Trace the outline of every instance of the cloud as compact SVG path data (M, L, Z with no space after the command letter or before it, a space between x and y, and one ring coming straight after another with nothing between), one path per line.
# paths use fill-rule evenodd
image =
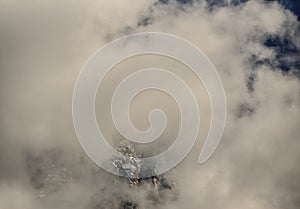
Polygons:
M92 53L108 41L129 33L152 31L171 33L182 37L194 43L207 54L220 74L226 93L228 105L228 117L224 135L217 151L207 163L201 166L197 164L198 155L208 128L208 122L203 123L203 130L198 142L188 157L178 166L165 176L176 181L177 199L166 204L162 204L160 208L247 208L251 209L274 208L299 208L300 187L298 162L300 158L299 148L300 102L298 69L296 65L287 71L278 64L278 56L283 56L280 49L268 46L267 41L272 37L282 40L286 39L296 50L300 49L299 23L294 15L277 3L250 0L245 3L235 4L227 3L213 6L205 1L195 1L185 4L174 1L146 1L136 0L126 4L122 1L67 1L22 2L18 1L0 1L0 42L2 46L0 50L1 97L0 120L1 137L0 142L0 208L117 208L120 199L133 199L141 207L146 205L147 187L134 190L129 188L126 182L110 175L95 166L88 160L77 141L72 125L71 104L73 87L77 76L83 64ZM208 117L209 106L202 86L189 73L182 73L186 69L178 63L152 57L148 58L152 61L178 71L199 95L204 98L202 113ZM155 95L161 98L157 103L148 101L143 96L133 106L140 108L133 115L136 122L146 126L142 105L149 102L149 109L161 101L167 101L165 107L168 114L173 115L177 110L172 102L160 95ZM129 72L147 63L147 57L142 60L127 61L123 66ZM168 128L166 138L176 135L176 115L174 121ZM118 142L118 136L108 123L106 134ZM289 60L297 60L297 54L285 53L283 61L290 64ZM113 85L108 81L105 90ZM105 110L99 110L99 115L104 114ZM162 143L165 148L170 142ZM112 79L118 79L115 74Z

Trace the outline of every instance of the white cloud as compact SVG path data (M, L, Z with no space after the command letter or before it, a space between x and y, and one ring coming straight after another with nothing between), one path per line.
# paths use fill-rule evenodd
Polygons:
M111 188L114 179L103 171L99 171L86 160L73 132L71 110L71 100L74 83L81 67L92 52L108 41L126 33L146 31L154 31L171 33L190 40L205 52L215 65L222 78L226 92L228 104L228 118L224 136L217 151L209 162L202 166L196 165L200 142L187 159L168 175L174 175L178 182L178 199L162 208L245 208L249 209L276 208L298 208L300 183L298 166L299 154L300 116L299 79L291 74L283 74L280 69L273 68L266 63L255 67L251 61L253 54L260 59L276 60L275 51L262 45L268 35L288 35L299 48L300 39L297 35L298 22L293 15L278 4L252 0L238 6L218 7L211 10L201 0L183 8L176 3L162 4L140 0L128 1L117 1L59 1L46 1L35 4L2 1L0 9L1 42L4 47L0 50L1 84L1 96L0 185L0 208L72 208L95 207L98 201L117 201L118 194L138 199L140 205L145 204L143 190L129 191L125 183ZM32 177L36 175L29 172L28 156L35 156L38 160L31 163L34 169L55 164L72 170L73 179L57 191L49 195L49 199L43 200L36 198L38 188L32 186ZM45 150L59 150L63 153L55 156L46 154ZM150 24L137 26L144 17L149 17ZM249 76L254 78L249 85ZM13 195L14 201L8 200ZM192 86L196 81L191 79Z

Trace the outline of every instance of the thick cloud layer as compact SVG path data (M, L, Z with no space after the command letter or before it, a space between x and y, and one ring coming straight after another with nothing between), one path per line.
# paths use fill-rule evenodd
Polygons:
M228 105L228 117L224 135L216 152L208 162L201 166L197 164L198 155L208 128L208 122L204 122L199 141L186 159L166 175L168 179L175 179L177 196L173 199L166 194L162 195L169 203L162 202L159 208L232 208L263 209L300 208L300 182L299 178L300 142L300 100L299 65L293 64L299 62L300 37L299 32L299 23L292 13L277 3L252 0L238 4L230 1L220 4L212 4L208 1L189 1L185 4L174 1L146 1L136 0L125 3L121 1L47 1L41 2L5 1L1 0L0 5L0 83L1 113L0 128L0 209L34 208L118 208L119 199L130 199L136 202L140 208L147 208L147 186L136 189L130 189L126 181L121 180L96 167L86 156L77 141L72 124L71 103L73 88L78 74L83 64L93 52L107 42L124 34L147 31L167 32L180 36L194 43L207 54L216 67L224 84ZM166 101L164 107L175 122L170 125L162 140L168 141L160 143L166 147L177 132L177 109L169 98L160 99L156 102L142 95L133 106L139 109L134 115L134 120L142 126L145 121L148 109L162 101ZM202 86L178 63L152 57L147 57L152 61L174 70L178 69L194 91L206 100L203 104L202 114L208 118L209 106ZM134 61L126 62L123 66L127 73L143 65L147 65L146 61ZM111 139L112 144L119 140L118 134L108 125L102 124L104 131ZM269 40L275 40L290 44L292 50L284 51L271 44ZM102 90L109 89L114 85L108 81ZM106 119L105 110L99 109L99 115ZM157 145L152 145L151 149L158 150ZM144 111L142 106L151 103ZM110 79L118 79L115 75L111 75ZM106 107L99 99L100 107Z

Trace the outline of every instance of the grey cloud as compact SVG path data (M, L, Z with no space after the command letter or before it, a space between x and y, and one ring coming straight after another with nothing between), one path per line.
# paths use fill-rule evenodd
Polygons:
M299 78L292 72L283 74L279 67L263 62L259 65L254 65L253 56L276 63L276 51L263 45L266 38L271 35L289 38L299 48L299 23L293 15L278 4L252 0L238 6L229 6L209 8L204 1L199 1L183 6L173 1L167 3L137 0L127 5L122 1L87 1L83 2L63 1L59 2L47 1L34 4L30 1L26 3L4 1L0 1L0 68L1 81L0 99L1 129L0 150L0 208L79 208L118 208L120 199L133 199L141 208L146 207L147 184L143 188L134 190L129 188L126 181L110 175L96 166L86 157L77 141L72 125L71 104L72 92L76 77L87 58L107 41L128 33L147 31L153 31L173 33L189 40L194 43L206 53L215 65L223 80L228 102L228 119L223 138L217 151L207 163L201 166L197 164L197 159L207 127L201 134L201 138L189 156L166 176L177 181L178 198L166 204L162 204L160 208L251 208L256 209L269 208L299 208L300 200L299 162L300 132L300 88ZM109 129L107 133L113 138L118 138L117 134ZM187 81L196 86L196 81L186 76ZM169 129L169 135L173 137L177 130ZM135 105L144 105L142 100ZM132 68L129 63L125 69ZM287 60L295 58L287 56ZM168 112L174 111L173 106Z

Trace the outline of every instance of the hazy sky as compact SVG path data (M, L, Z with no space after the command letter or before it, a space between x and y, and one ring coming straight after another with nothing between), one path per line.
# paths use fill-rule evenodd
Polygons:
M208 122L204 122L198 142L188 157L165 176L176 181L177 200L156 207L175 209L187 208L232 209L298 209L300 205L300 151L300 106L299 59L300 41L299 22L292 12L276 2L267 3L258 0L240 1L189 1L185 4L176 1L132 0L94 1L90 0L34 1L0 0L0 134L0 209L45 209L56 208L67 209L114 208L118 199L133 199L143 208L147 204L145 188L130 190L126 182L116 182L115 177L96 167L86 156L79 144L73 128L71 111L73 87L83 65L92 53L109 41L126 34L148 31L171 33L189 40L205 52L215 66L223 82L228 104L228 116L223 138L216 152L208 162L201 166L197 164L199 152L208 129ZM175 61L150 56L130 59L116 67L125 71L108 76L101 89L109 95L121 75L154 63L180 73L198 97L203 121L209 121L210 113L207 97L201 83L194 78L187 68ZM146 92L133 103L133 121L142 129L147 126L146 119L150 109L160 104L170 118L166 133L149 149L138 146L141 151L158 153L169 145L177 134L178 116L176 105L167 97L156 92ZM113 145L119 141L119 137L113 127L106 108L110 101L99 97L97 109L99 123ZM56 176L63 179L61 185L54 184Z

